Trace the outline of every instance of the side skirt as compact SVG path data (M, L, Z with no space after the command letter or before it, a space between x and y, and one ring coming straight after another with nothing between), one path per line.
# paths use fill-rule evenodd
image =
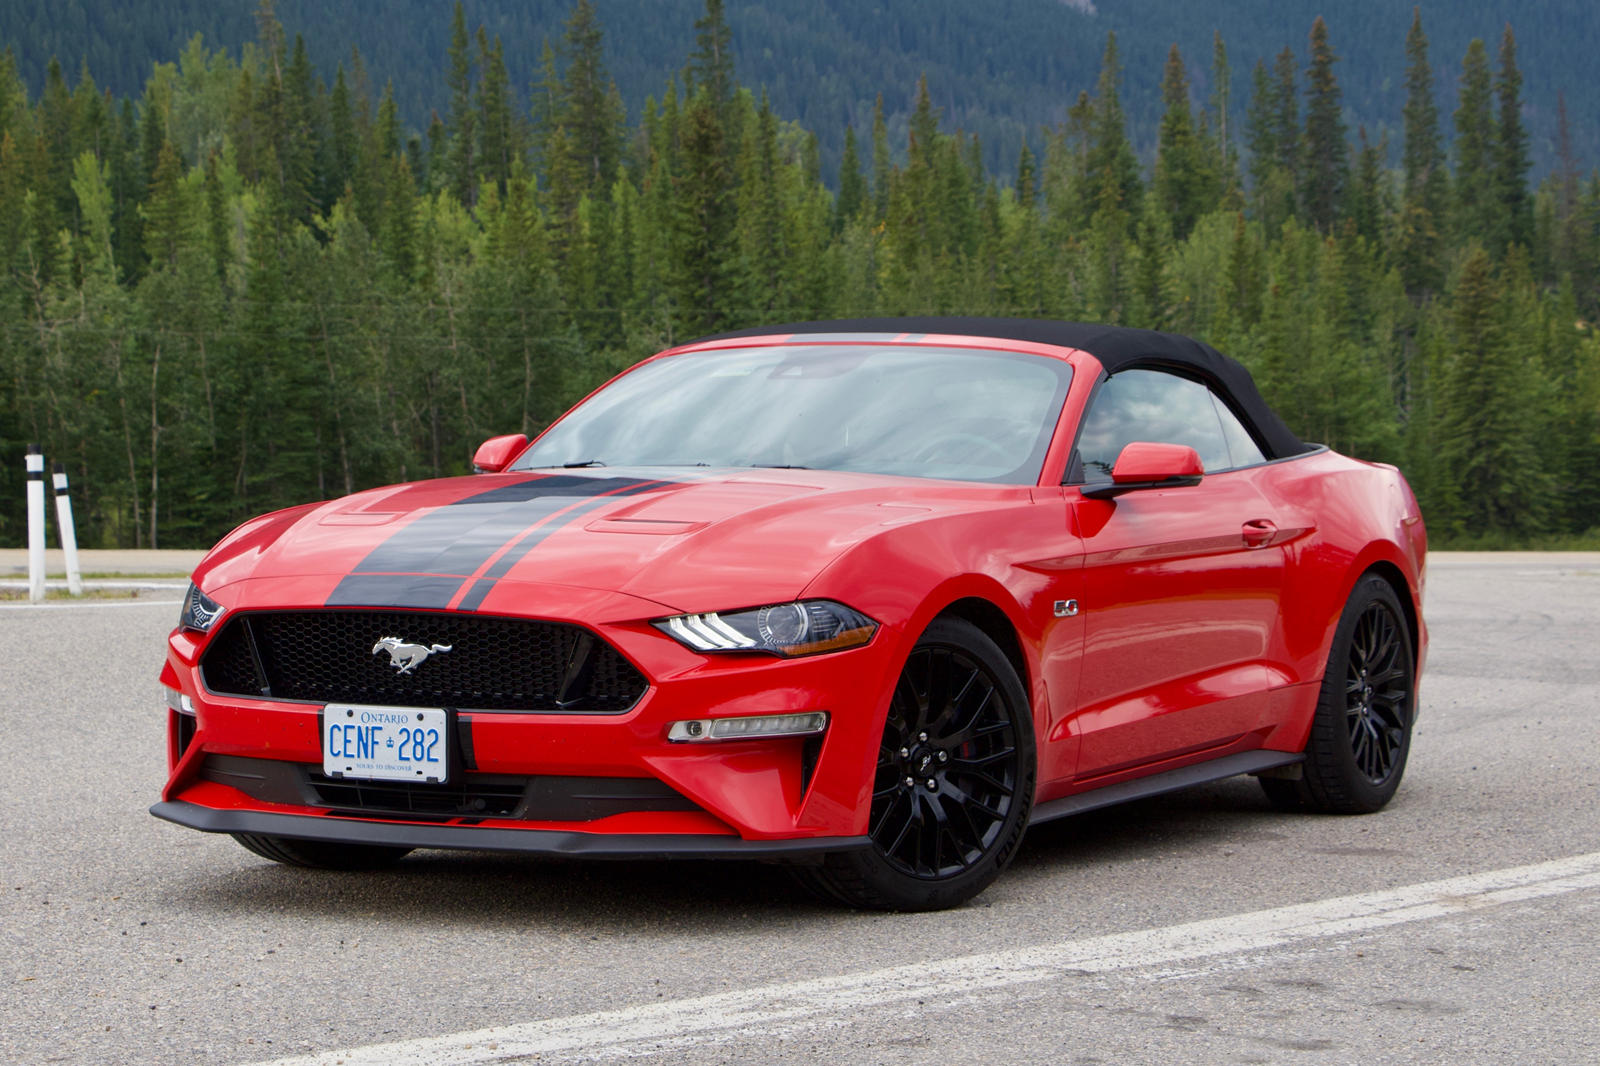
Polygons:
M1042 803L1034 807L1029 821L1032 825L1133 800L1151 797L1243 774L1257 773L1302 762L1304 753L1256 750L1234 754L1146 777L1124 781Z

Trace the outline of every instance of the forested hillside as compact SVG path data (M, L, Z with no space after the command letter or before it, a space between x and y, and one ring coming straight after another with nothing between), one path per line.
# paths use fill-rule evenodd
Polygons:
M1175 42L1188 57L1209 59L1214 31L1225 37L1234 84L1244 84L1252 67L1288 45L1304 58L1307 28L1321 14L1336 30L1346 122L1353 129L1365 124L1375 144L1387 132L1398 150L1405 36L1414 0L860 0L810 0L804 3L738 0L727 9L739 81L757 93L766 89L776 111L816 132L830 182L839 162L846 124L865 134L880 92L892 141L901 153L920 75L925 75L947 127L981 137L987 169L1010 179L1024 138L1038 151L1042 127L1060 123L1080 90L1093 89L1106 32L1117 32L1125 69L1125 111L1130 139L1142 161L1152 161L1162 109L1159 88L1167 48ZM85 59L99 84L119 95L140 93L154 63L171 61L194 34L236 56L256 35L255 0L52 0L48 3L0 5L0 43L16 47L24 81L35 94L42 91L48 61L55 56L72 80ZM1436 99L1447 114L1456 106L1456 67L1471 38L1495 38L1507 22L1515 23L1523 67L1542 74L1523 94L1535 174L1555 165L1557 92L1565 86L1575 147L1584 158L1600 158L1600 95L1585 90L1600 43L1600 23L1591 0L1421 0L1421 12L1437 55L1447 58L1448 76L1440 79ZM338 63L350 68L352 48L359 49L376 91L392 80L402 125L421 134L445 97L450 4L436 0L278 0L277 13L290 34L303 33L314 72L331 86ZM658 98L691 49L702 0L595 0L596 12L606 27L605 60L633 122L650 96ZM524 102L541 77L542 44L560 40L569 0L463 0L467 23L501 39L510 89ZM1213 91L1209 61L1190 72L1198 99Z
M245 515L397 479L467 471L474 445L495 432L536 431L585 389L660 346L714 330L791 319L869 314L979 313L1122 322L1200 335L1249 364L1269 399L1302 436L1406 468L1439 540L1502 544L1584 533L1600 521L1600 269L1600 181L1570 144L1549 176L1533 184L1526 97L1552 92L1545 71L1525 64L1512 31L1494 23L1458 55L1439 54L1417 19L1387 79L1401 87L1392 165L1345 117L1339 24L1312 21L1222 93L1196 90L1202 72L1226 69L1211 48L1168 54L1156 102L1131 96L1117 38L1100 37L1096 82L1009 164L1016 180L999 181L973 138L954 132L933 80L919 87L903 137L879 114L842 134L841 164L824 172L817 132L738 83L732 30L720 0L704 0L653 103L630 121L610 75L598 4L577 0L527 96L510 79L503 41L455 7L435 119L421 135L408 134L386 72L370 61L319 80L306 44L265 11L248 49L213 53L198 43L152 70L138 97L120 97L56 65L31 93L10 57L0 62L0 498L0 544L21 542L22 445L36 440L72 474L86 545L204 545ZM1126 130L1131 107L1159 110L1152 163L1143 165ZM1441 109L1440 84L1459 87L1456 104Z

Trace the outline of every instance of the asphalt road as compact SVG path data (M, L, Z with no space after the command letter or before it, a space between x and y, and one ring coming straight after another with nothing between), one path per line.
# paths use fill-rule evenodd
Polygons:
M812 902L774 868L755 865L567 863L480 854L417 853L389 873L352 875L291 870L260 860L229 841L158 822L145 813L164 777L158 661L177 603L0 606L0 1062L251 1064L298 1056L320 1063L573 1062L627 1056L653 1062L981 1062L1596 1063L1600 1052L1600 556L1437 557L1431 565L1427 610L1434 639L1410 770L1395 802L1381 815L1352 818L1276 814L1248 778L1050 824L1031 832L1014 867L973 905L938 915L855 914Z

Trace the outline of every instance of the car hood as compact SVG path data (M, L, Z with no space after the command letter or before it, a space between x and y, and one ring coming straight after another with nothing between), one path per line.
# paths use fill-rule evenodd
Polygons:
M563 586L621 594L678 611L727 609L795 598L818 573L846 549L882 529L945 512L981 507L1015 488L823 471L771 471L640 468L480 475L390 486L265 516L237 529L208 555L194 575L202 588L232 607L262 601L261 590L277 586L265 601L518 612L518 585ZM250 582L231 596L221 591L238 582Z

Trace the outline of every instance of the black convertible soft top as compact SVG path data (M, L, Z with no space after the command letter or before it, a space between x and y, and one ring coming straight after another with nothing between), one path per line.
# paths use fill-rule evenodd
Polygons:
M1242 365L1201 341L1175 334L1108 325L1033 319L977 317L884 317L779 324L717 334L702 340L805 334L838 335L839 341L864 334L938 334L1022 341L1072 348L1092 354L1110 375L1132 366L1168 366L1200 378L1214 387L1253 428L1270 459L1303 453L1311 448L1290 430L1260 396L1249 372Z

